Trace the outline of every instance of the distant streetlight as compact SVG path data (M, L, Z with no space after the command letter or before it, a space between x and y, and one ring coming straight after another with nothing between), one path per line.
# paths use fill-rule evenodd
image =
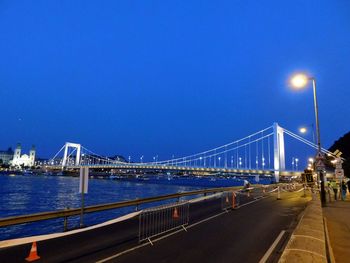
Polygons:
M298 171L298 165L299 159L297 158L295 159L296 171Z
M131 156L128 156L128 160L130 164L131 161Z
M219 168L220 166L221 157L218 157L219 164Z
M306 125L309 126L311 128L312 134L312 142L315 143L315 138L314 129L314 125L312 124L310 125ZM301 127L300 129L299 127L299 131L301 134L305 134L308 133L308 128L306 127Z
M265 159L266 158L262 157L262 165L264 171L265 163Z
M144 158L143 154L140 158L141 163L143 163L143 158Z
M322 205L323 206L325 206L326 201L326 197L324 183L324 177L323 170L324 166L323 161L323 157L321 147L320 136L319 119L318 106L316 90L316 81L314 77L306 76L308 75L300 73L295 75L290 79L290 81L291 85L295 88L297 89L301 89L307 86L307 85L309 81L311 79L313 88L314 106L316 125L317 143L318 148L317 151L317 168L319 175L321 189L320 193L320 197Z
M304 127L301 127L299 130L300 133L305 134L307 131L308 130Z

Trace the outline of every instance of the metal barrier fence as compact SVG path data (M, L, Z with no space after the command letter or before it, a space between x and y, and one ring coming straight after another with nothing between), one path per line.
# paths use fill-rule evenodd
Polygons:
M142 211L139 215L139 242L147 240L152 244L150 238L157 236L178 228L183 228L186 230L185 226L189 224L189 202L188 201L167 205L163 205L158 207L146 209Z
M238 207L240 202L240 194L239 192L231 191L226 191L228 192L223 192L221 196L221 206L222 210L225 210L234 209Z

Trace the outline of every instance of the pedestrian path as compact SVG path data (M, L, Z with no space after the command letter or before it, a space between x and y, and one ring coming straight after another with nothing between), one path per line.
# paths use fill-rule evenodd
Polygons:
M347 195L347 200L343 201L336 201L328 202L326 207L323 208L323 214L326 219L329 236L330 240L330 244L333 251L335 262L339 263L346 262L350 262L350 197Z

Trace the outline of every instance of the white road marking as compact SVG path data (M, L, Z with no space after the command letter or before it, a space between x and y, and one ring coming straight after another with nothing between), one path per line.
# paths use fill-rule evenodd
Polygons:
M270 256L273 251L276 247L285 233L285 230L282 230L276 239L264 255L259 262L260 263L265 263Z

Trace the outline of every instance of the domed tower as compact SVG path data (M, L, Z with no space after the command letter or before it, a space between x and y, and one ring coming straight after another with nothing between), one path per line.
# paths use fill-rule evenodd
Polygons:
M18 143L14 152L13 163L15 165L16 165L21 157L21 145L22 144Z
M35 147L33 144L32 147L29 153L29 166L34 166L35 162L35 158L36 152Z

